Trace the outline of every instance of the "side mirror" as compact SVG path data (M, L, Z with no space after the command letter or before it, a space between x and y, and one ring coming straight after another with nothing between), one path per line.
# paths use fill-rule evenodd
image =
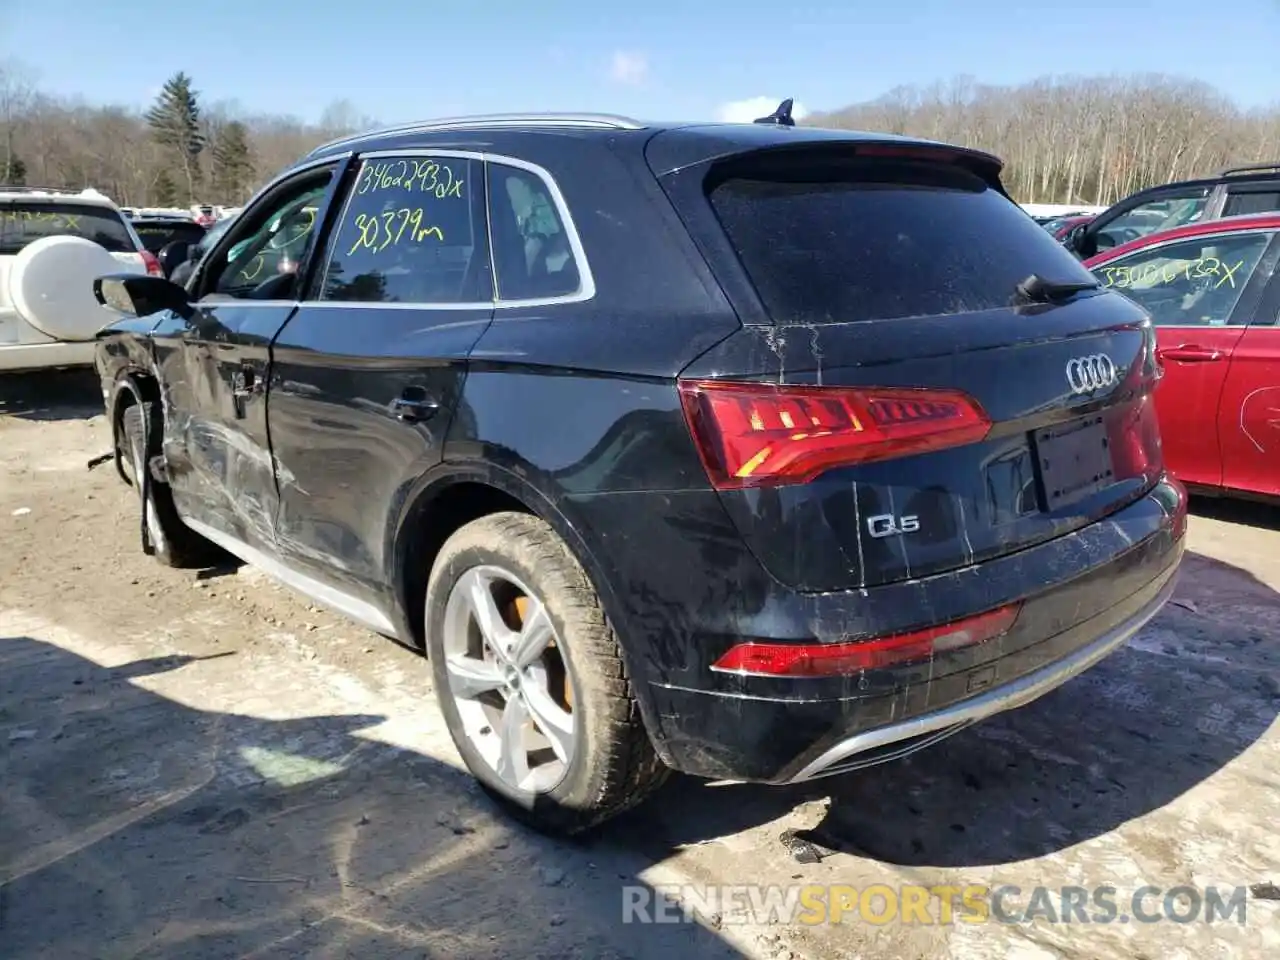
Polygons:
M94 279L94 295L101 305L130 317L145 317L166 310L171 310L185 317L190 316L193 312L186 289L165 278L135 274L112 274Z
M1072 228L1062 242L1064 246L1073 251L1078 252L1084 237L1085 231L1085 225L1081 224Z
M165 277L169 277L180 264L191 259L192 246L188 241L176 240L161 248L157 256Z

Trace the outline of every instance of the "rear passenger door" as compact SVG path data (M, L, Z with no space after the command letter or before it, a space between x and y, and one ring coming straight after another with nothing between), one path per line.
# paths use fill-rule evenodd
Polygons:
M494 290L487 229L484 163L481 154L444 151L401 151L362 155L342 189L345 196L322 261L311 280L305 300L274 340L269 422L280 500L274 528L284 562L295 572L323 585L327 601L375 629L388 630L383 614L391 592L391 518L413 481L441 459L443 442L462 390L468 354L493 316Z

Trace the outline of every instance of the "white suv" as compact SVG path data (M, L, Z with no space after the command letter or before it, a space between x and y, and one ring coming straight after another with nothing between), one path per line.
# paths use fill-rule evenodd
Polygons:
M100 305L93 294L93 279L107 273L133 272L163 275L158 261L145 248L123 212L107 197L91 189L75 193L50 189L0 186L0 372L93 365L95 333L118 316Z

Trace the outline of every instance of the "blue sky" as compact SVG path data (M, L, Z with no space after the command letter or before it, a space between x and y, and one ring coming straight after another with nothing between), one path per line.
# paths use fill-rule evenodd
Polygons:
M793 96L808 109L832 109L877 95L890 88L969 74L984 82L1014 83L1049 73L1165 72L1208 80L1245 107L1280 103L1280 0L1235 0L1227 5L1175 0L1054 0L1038 13L1036 0L915 0L895 4L862 0L685 0L681 3L568 0L411 0L352 3L288 0L232 0L151 4L103 0L0 0L0 58L16 57L34 69L40 87L50 92L139 106L147 103L167 76L180 68L192 74L207 102L233 100L252 112L292 113L312 120L333 100L346 99L366 114L388 122L459 113L525 110L600 110L658 119L713 119L733 101Z

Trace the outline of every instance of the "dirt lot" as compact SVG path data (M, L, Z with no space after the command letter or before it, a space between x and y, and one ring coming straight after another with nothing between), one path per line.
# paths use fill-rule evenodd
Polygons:
M300 600L250 569L170 572L140 553L136 502L108 465L85 469L110 443L91 378L58 375L0 381L0 954L6 958L547 957L946 957L1000 960L1280 957L1280 906L1263 886L1248 899L1246 922L1027 923L768 925L709 915L701 923L623 924L623 887L688 883L1018 885L1011 907L1026 908L1032 887L1113 885L1123 915L1133 890L1158 887L1146 910L1159 911L1164 891L1180 886L1280 884L1280 550L1280 511L1218 504L1192 518L1192 549L1176 601L1126 649L1041 702L974 728L911 760L800 789L774 790L676 779L648 806L580 844L554 843L506 822L462 772L431 702L429 674L420 658ZM810 829L832 852L817 863L798 863L778 837L785 829Z

